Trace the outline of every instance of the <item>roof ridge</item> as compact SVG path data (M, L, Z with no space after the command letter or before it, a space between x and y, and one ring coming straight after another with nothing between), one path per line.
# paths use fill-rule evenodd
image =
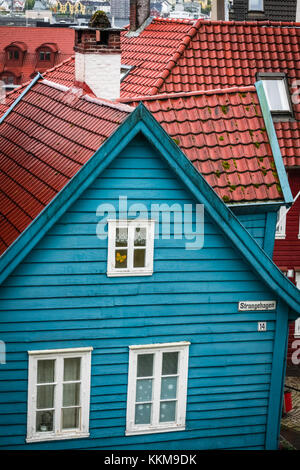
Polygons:
M126 103L140 101L149 101L153 100L185 97L205 95L220 94L241 92L241 93L245 92L256 91L255 85L249 85L247 86L239 86L224 88L220 88L205 90L198 90L186 92L171 93L167 93L148 95L138 95L134 97L129 97L119 98L118 102L122 103Z
M265 20L260 21L256 20L248 21L238 21L210 20L205 20L201 19L201 24L210 25L232 25L245 26L249 25L262 26L283 26L296 27L300 27L300 22L277 21Z
M162 72L160 76L156 81L150 92L152 94L156 94L163 84L173 68L176 64L178 59L180 58L187 47L198 30L200 25L203 20L199 19L190 23L185 23L191 25L189 32L185 36L178 46L176 51L166 65L165 69Z
M82 93L82 95L78 97L95 104L102 105L115 109L122 111L128 112L132 112L135 108L125 104L108 100L108 99L93 97L85 93L83 89L77 86L75 83L73 87L68 87L64 85L43 78L41 82L42 83L47 86L49 86L63 92L72 92L72 89L80 90Z

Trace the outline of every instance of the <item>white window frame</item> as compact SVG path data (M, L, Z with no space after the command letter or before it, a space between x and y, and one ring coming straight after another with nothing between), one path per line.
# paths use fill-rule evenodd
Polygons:
M107 268L107 276L111 277L122 276L148 276L153 274L154 239L155 229L155 221L146 219L135 219L129 220L121 219L119 220L108 220L108 245ZM127 253L127 268L115 268L115 251L116 250L115 243L116 228L128 228L128 238ZM139 267L135 268L133 267L134 241L134 232L137 227L142 228L146 228L147 233L145 261L145 267ZM119 247L120 252L123 248Z
M278 214L278 222L276 223L276 227L275 238L278 239L285 239L286 237L286 218L288 210L286 207L287 206L283 206L279 209Z
M91 356L92 346L83 348L32 351L28 351L29 358L28 371L28 403L27 426L27 434L26 443L36 442L89 437L89 418L90 394ZM80 420L80 427L76 429L61 430L61 426L63 385L63 362L65 358L77 358L81 357L80 398L81 413ZM37 376L38 360L55 360L55 373L54 382L55 386L54 399L54 410L53 431L36 431Z
M294 337L299 338L300 336L300 316L295 322L295 324ZM300 272L296 272L295 275L296 286L300 289Z
M189 348L190 342L184 340L183 342L146 345L141 345L129 346L130 350L129 355L128 389L127 394L127 406L126 435L133 435L177 431L185 430L187 389ZM178 373L176 421L159 423L161 380L162 354L165 352L178 352ZM151 422L150 424L135 424L136 387L137 375L137 359L139 354L154 354L154 361Z
M253 5L253 0L249 0L248 3L248 11L261 12L265 11L264 10L264 0L261 0L261 8L255 8Z
M279 114L292 114L291 101L290 103L289 91L287 85L285 76L281 76L274 74L275 75L270 74L269 76L261 74L261 79L269 108L272 115ZM279 83L279 92L281 100L283 104L283 108L279 109L274 109L272 106L270 95L269 97L270 92L268 88L268 83L273 82L275 81Z

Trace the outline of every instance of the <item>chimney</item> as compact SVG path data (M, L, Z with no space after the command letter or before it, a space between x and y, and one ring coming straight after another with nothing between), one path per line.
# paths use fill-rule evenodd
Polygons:
M75 44L74 48L75 54L75 81L79 86L87 85L97 97L114 100L120 97L121 59L121 46L120 33L122 29L107 27L91 27L87 26L81 27L74 27L75 31Z
M150 14L150 0L130 0L130 31L137 31L148 18L149 18Z
M211 20L214 21L225 20L226 18L226 0L212 0L211 9Z

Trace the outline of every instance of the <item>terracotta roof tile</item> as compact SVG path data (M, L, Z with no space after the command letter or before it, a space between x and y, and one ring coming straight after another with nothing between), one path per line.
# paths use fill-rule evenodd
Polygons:
M247 87L175 94L169 94L144 97L129 102L136 105L141 100L202 174L221 198L228 203L234 203L273 200L282 200L282 196L277 175L274 170L275 166L255 87Z
M45 80L38 80L14 107L1 124L0 147L0 218L1 227L0 246L0 254L7 248L87 161L128 115L132 108L125 105L111 103L73 94L66 88ZM25 86L9 95L9 101L20 94Z

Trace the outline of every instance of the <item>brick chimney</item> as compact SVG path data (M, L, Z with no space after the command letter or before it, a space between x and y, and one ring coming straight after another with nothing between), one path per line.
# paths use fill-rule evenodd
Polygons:
M119 98L120 94L121 62L121 50L120 33L123 29L111 28L102 28L83 26L85 27L74 27L75 31L75 44L74 48L75 54L75 81L82 86L85 84L90 88L97 97L113 100Z
M130 31L137 31L148 18L149 18L150 14L150 0L130 0Z

